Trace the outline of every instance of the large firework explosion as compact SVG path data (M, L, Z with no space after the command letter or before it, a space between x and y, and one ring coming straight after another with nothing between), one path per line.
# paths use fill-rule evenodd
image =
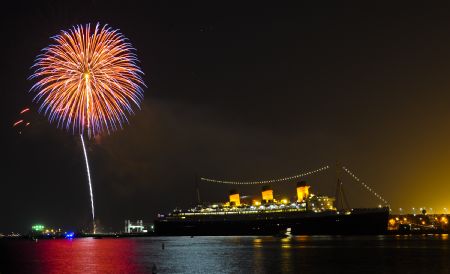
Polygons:
M39 111L49 118L51 123L56 122L57 126L76 133L83 134L86 130L89 137L105 132L110 132L122 127L123 123L128 121L126 116L133 113L133 106L138 107L143 98L143 89L145 85L141 77L143 73L137 65L138 60L131 45L122 34L105 25L101 28L98 23L95 28L91 28L90 24L76 26L53 37L54 44L44 48L33 66L34 74L29 78L38 80L30 90L36 93L34 99L40 106Z
M55 43L43 49L43 53L38 56L34 65L34 74L29 78L37 81L31 89L35 94L34 101L40 104L39 111L49 118L50 123L56 122L58 126L74 133L80 134L90 192L93 227L93 232L96 232L95 221L94 200L88 159L85 142L83 136L86 130L89 137L121 128L128 115L133 113L133 106L138 107L143 98L143 89L145 85L141 77L143 73L137 65L138 59L131 45L123 35L105 25L101 28L99 24L92 30L90 24L75 26L68 31L64 31L52 38Z

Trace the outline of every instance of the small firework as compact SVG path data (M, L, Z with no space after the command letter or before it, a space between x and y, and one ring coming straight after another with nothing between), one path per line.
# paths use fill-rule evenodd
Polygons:
M30 110L29 108L25 108L19 112L19 116L18 119L13 122L12 127L17 129L17 132L18 134L22 134L23 130L31 125L31 123L27 114Z

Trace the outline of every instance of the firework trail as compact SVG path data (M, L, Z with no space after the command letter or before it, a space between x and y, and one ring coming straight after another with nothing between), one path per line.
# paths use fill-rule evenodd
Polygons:
M84 139L82 133L80 136L82 144L84 155L87 173L88 180L90 193L91 203L91 208L93 223L93 231L95 234L95 218L94 201L92 188L92 184L91 180L89 164Z
M143 73L137 65L138 60L134 49L128 41L120 32L105 25L101 27L99 23L93 28L88 24L75 26L69 30L52 37L54 44L44 48L32 67L34 71L30 78L37 81L30 90L35 93L33 100L39 104L39 112L44 114L51 123L56 123L58 128L62 128L75 134L80 134L85 158L90 191L93 221L95 216L93 199L92 186L85 143L83 136L85 132L89 138L104 133L109 133L123 127L123 123L128 123L128 116L134 113L133 107L139 107L143 97L144 82L142 78Z

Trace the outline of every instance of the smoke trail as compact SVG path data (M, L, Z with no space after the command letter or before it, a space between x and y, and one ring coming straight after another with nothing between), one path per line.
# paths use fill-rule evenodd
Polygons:
M85 144L84 139L82 133L80 136L81 138L84 155L86 165L87 173L88 180L90 193L91 203L92 214L93 226L93 230L94 234L96 232L95 223L95 219L94 202L93 195L91 178L90 174L90 170L88 160Z

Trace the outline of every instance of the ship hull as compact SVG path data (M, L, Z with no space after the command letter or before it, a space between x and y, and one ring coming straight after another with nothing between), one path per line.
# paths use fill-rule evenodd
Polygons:
M386 207L381 209L355 209L349 214L339 214L336 212L323 212L319 213L311 212L277 213L270 213L256 214L253 216L193 216L183 219L179 217L165 217L155 220L155 230L156 234L169 236L184 235L188 236L241 235L276 235L285 233L289 230L292 235L351 235L374 234L385 234L387 230L389 211Z

